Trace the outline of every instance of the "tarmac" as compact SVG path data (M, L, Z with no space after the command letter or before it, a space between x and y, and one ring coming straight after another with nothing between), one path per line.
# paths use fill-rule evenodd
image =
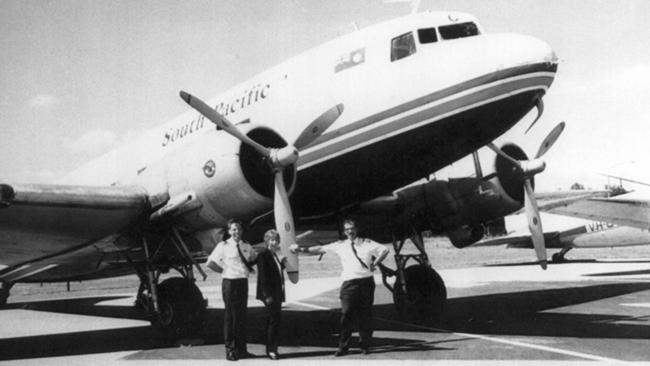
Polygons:
M321 262L302 261L304 277L297 285L287 284L287 301L284 305L280 347L281 363L317 364L333 362L351 363L366 362L394 364L397 359L415 363L515 363L584 362L599 361L609 363L650 361L650 259L629 255L625 258L585 259L550 265L546 272L530 262L521 261L518 255L468 266L459 257L460 267L438 269L447 286L448 302L441 320L434 325L415 323L402 319L394 309L391 293L382 285L380 276L376 276L377 287L373 311L375 332L370 355L363 355L354 347L346 357L332 357L337 345L339 310L336 258ZM72 284L73 291L66 292L52 285L16 285L6 309L0 310L0 362L15 364L88 364L141 363L174 364L227 362L221 333L223 312L218 275L198 284L209 302L204 330L197 338L178 340L165 338L155 331L133 305L137 279L130 277ZM265 358L263 334L265 315L261 302L254 299L255 281L251 281L248 322L248 349L257 357L238 361L242 363L278 363ZM473 254L486 259L480 251ZM518 251L530 258L530 252Z

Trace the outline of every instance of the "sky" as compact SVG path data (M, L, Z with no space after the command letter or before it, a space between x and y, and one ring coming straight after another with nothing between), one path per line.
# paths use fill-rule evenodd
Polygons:
M310 1L287 0L217 1L158 1L0 0L0 84L3 90L0 100L0 182L53 182L75 168L143 132L188 110L188 106L177 96L180 89L208 99L262 71L312 47L360 27L408 14L411 10L408 3L386 3L380 0ZM646 107L650 102L650 33L648 1L562 1L504 1L422 0L418 10L455 10L474 14L487 32L514 32L535 36L551 44L560 59L557 78L544 99L545 113L529 134L522 133L534 116L529 116L496 142L510 141L520 144L531 157L544 137L559 121L567 121L567 130L546 157L547 170L536 178L538 190L568 189L575 181L596 190L608 182L598 172L607 172L650 182L649 118ZM468 174L466 162L459 162L439 176ZM490 151L480 150L485 166L493 158Z

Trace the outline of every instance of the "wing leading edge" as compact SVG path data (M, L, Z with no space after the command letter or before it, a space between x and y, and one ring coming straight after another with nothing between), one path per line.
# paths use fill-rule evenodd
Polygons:
M547 212L591 220L603 221L623 226L629 226L642 229L650 229L650 200L646 199L632 198L628 198L621 196L610 198L592 198L575 201L569 204L553 207L545 210Z
M0 279L5 274L29 263L34 263L82 248L110 235L118 233L140 218L142 214L148 212L150 208L147 192L142 187L132 186L100 187L39 184L1 184L0 192Z

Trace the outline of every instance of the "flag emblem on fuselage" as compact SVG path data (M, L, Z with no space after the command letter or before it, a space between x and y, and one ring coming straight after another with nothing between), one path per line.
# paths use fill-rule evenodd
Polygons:
M334 69L335 73L342 71L351 67L356 66L365 62L365 48L361 48L344 55L342 55L338 58Z

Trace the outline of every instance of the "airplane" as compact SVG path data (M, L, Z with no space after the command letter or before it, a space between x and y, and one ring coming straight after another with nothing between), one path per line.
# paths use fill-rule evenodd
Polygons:
M586 220L595 220L607 223L611 229L601 234L600 239L605 241L610 240L616 242L621 246L634 243L645 244L650 243L650 199L647 191L633 191L610 197L591 197L583 199L574 200L561 205L553 205L542 210L549 213L579 218ZM648 183L623 177L604 174L609 177L643 186L650 186Z
M564 122L553 128L532 160L514 143L498 147L492 143L536 108L535 124L543 113L543 98L555 78L559 59L549 45L538 38L512 33L487 33L473 15L457 12L421 12L380 23L340 37L294 57L206 101L181 90L181 100L192 107L187 112L69 173L55 184L25 184L10 182L0 183L0 300L5 304L12 285L22 282L60 282L95 279L136 273L141 281L136 300L157 328L177 334L198 323L207 304L195 282L194 270L206 279L201 263L223 236L228 218L240 218L247 224L248 242L259 242L263 231L275 225L280 232L283 253L289 258L289 277L294 282L299 280L298 257L287 249L300 238L312 228L337 228L343 215L358 215L374 240L393 240L397 265L393 290L396 305L417 306L423 311L438 312L446 299L444 283L429 263L420 232L431 227L447 234L459 249L479 240L484 232L482 223L526 207L538 259L543 268L547 262L540 219L533 194L533 178L546 167L541 158L562 132ZM496 151L494 174L410 185L486 145ZM401 254L405 238L412 238L421 253L415 256ZM161 281L161 277L171 271L181 275ZM407 268L410 258L418 263Z
M553 228L544 232L544 240L547 248L561 250L552 255L552 262L561 263L566 261L565 255L571 250L577 248L590 248L621 247L645 245L650 245L650 231L628 226L619 226L609 222L588 220L542 212L541 216L546 228ZM509 248L532 248L531 236L524 232L523 215L510 215L505 218L505 228L515 228L508 231L507 235L487 238L476 243L472 246L488 246L505 245ZM542 203L539 208L542 211L548 210Z

